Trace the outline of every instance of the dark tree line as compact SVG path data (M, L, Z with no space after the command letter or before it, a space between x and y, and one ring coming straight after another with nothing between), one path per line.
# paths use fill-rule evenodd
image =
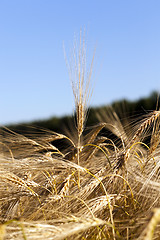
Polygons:
M120 101L113 102L109 107L109 105L93 108L95 107L91 107L88 112L87 123L86 121L86 126L92 126L98 123L97 114L95 113L100 112L103 110L106 110L111 107L116 111L120 118L127 118L139 116L153 110L159 109L160 105L160 98L157 92L152 92L151 95L145 98L142 98L136 101L129 101L125 99L124 99ZM75 125L75 116L65 116L61 117L52 117L49 119L45 120L35 121L27 123L6 126L10 129L19 133L25 134L25 133L33 131L34 132L39 130L37 129L47 129L60 133L64 133L65 129L71 129L73 125L74 127Z

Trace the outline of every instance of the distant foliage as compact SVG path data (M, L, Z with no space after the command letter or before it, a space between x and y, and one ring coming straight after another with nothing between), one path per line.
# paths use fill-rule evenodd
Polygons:
M131 117L136 119L137 115L142 115L152 110L159 109L160 99L158 92L152 92L150 96L145 98L142 98L136 101L130 101L126 100L126 99L114 102L109 106L109 105L93 108L95 107L91 107L88 112L87 120L86 124L87 126L91 126L98 123L97 115L96 113L106 109L109 109L111 107L115 110L120 118L125 118L125 117L129 118ZM22 132L23 134L29 131L30 132L31 131L30 126L36 126L41 128L45 128L50 130L62 133L64 132L64 130L69 128L75 124L75 116L64 116L60 118L56 117L53 117L47 120L35 121L27 123L13 125L7 126L7 127L20 133Z

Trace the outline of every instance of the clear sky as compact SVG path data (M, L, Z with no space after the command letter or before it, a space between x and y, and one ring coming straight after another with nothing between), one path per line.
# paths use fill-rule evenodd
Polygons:
M154 90L160 91L160 0L136 0L132 1L126 0L36 0L0 0L0 107L0 124L4 124L42 119L46 119L52 116L60 116L73 113L73 100L70 82L64 56L63 45L63 41L68 57L73 44L74 34L78 35L81 28L86 30L86 38L88 57L92 54L96 45L96 51L93 75L93 83L94 89L90 104L93 106L108 104L115 100L120 100L124 98L132 100L147 96Z

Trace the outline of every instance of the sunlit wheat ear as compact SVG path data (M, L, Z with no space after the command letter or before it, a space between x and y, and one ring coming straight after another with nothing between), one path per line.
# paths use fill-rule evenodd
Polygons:
M108 208L108 203L111 204L111 200L115 197L111 195L111 197L109 194L107 198L106 195L103 195L95 198L93 198L87 201L87 203L89 207L93 214L100 212L101 210L107 206ZM84 214L87 215L87 213Z
M80 32L80 38L79 43L78 45L76 40L75 40L72 54L71 55L71 59L69 62L66 60L69 72L70 79L71 81L74 98L75 104L76 115L76 119L78 135L81 136L83 132L86 119L87 109L88 105L91 95L90 81L91 79L93 65L94 55L93 56L91 64L89 70L87 70L86 57L86 51L85 40L83 36L82 38L82 32Z
M148 127L155 121L159 118L160 114L160 110L158 111L154 111L151 115L151 116L146 119L140 126L133 137L131 141L130 146L136 142L134 141L138 141L137 140L146 129Z
M90 83L92 72L92 71L94 56L93 57L91 65L89 71L87 70L86 61L86 50L84 37L82 40L82 33L80 33L80 37L79 46L77 46L76 40L74 44L73 58L74 64L71 66L72 70L72 74L71 79L72 87L75 103L76 114L77 124L78 135L81 136L83 132L86 119L86 116L88 104L91 94L90 87Z
M94 55L93 56L91 64L89 70L87 70L86 57L86 49L84 35L82 38L82 32L80 32L80 38L79 43L78 45L76 40L74 43L74 46L70 62L66 61L68 67L70 79L71 81L74 98L76 115L77 139L77 162L79 166L79 156L81 149L81 137L84 130L85 123L86 121L87 109L88 105L91 95L90 83L92 72L93 65ZM78 178L80 182L80 176Z
M143 138L142 137L142 135L146 129L150 127L152 123L153 124L158 118L159 120L160 112L160 111L155 111L143 122L142 123L131 140L131 141L127 147L126 146L126 150L122 152L119 156L118 162L119 166L118 168L122 166L120 165L124 165L125 161L127 161L129 158L131 153L131 149L137 142L138 144L139 139ZM143 144L145 143L141 143L139 144ZM154 150L153 148L152 151Z
M157 148L160 142L160 136L159 138L160 134L160 118L158 118L157 121L154 122L153 128L151 136L150 145L150 157L151 157Z
M68 194L70 185L70 180L73 174L70 174L65 180L63 183L64 185L61 190L58 196L57 194L55 198L57 200L62 199Z
M12 185L15 186L19 187L19 189L24 190L30 194L34 196L38 196L37 195L30 187L33 186L32 182L28 182L20 178L12 173L8 173L3 171L0 171L0 178L5 182L7 182Z

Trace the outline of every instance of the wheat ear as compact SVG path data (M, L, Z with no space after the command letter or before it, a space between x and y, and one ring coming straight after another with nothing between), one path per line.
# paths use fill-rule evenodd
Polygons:
M93 65L94 55L93 56L91 64L89 71L86 71L86 49L84 35L82 38L82 30L80 33L80 39L78 47L77 45L77 41L74 42L74 46L70 64L69 65L67 60L67 64L69 71L70 79L71 81L74 98L76 114L77 140L77 160L78 166L80 163L80 154L82 146L81 147L82 143L81 137L83 133L86 120L87 112L88 102L91 96L90 83L92 73L92 69ZM80 186L80 173L78 170L78 183Z
M130 151L131 147L137 140L140 136L147 128L148 127L155 121L159 118L160 114L160 111L153 111L153 112L150 117L145 120L140 126L133 137L129 145L129 148L125 151L123 155L124 155L124 159L126 160L128 159L130 155Z
M131 142L130 145L134 144L137 139L143 132L143 131L155 121L157 120L157 119L160 115L160 111L153 111L153 112L150 117L145 120L140 126L133 137Z

